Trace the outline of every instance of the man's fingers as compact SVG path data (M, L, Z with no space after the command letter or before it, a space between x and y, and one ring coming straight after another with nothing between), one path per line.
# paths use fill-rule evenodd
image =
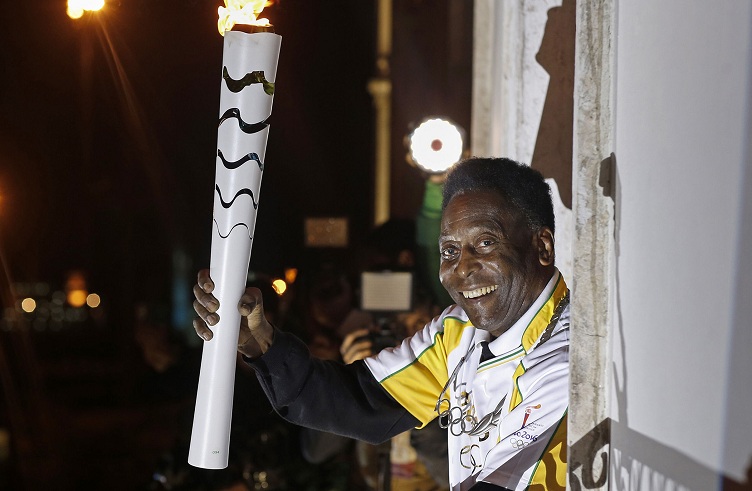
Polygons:
M198 275L197 284L207 293L211 293L214 288L214 284L209 275L210 269L203 269L198 271Z
M269 348L273 340L273 328L264 315L263 303L261 291L258 288L250 287L246 289L241 297L238 307L240 313L242 317L241 329L239 335L239 339L238 350L250 358L254 358L263 355Z
M219 303L215 297L209 293L205 293L203 289L198 284L193 286L193 292L194 296L199 303L209 312L216 312L219 307Z
M248 287L241 297L239 309L242 316L246 316L250 315L256 307L260 306L263 307L262 294L258 288Z
M209 325L216 325L219 320L218 314L211 312L202 305L198 300L194 300L193 305L194 310L205 323Z
M203 269L198 272L197 284L193 288L193 292L195 299L193 303L193 307L199 318L193 320L193 327L197 334L204 340L209 341L214 336L208 326L216 325L219 321L219 317L216 313L219 307L219 302L211 293L215 287L209 275L209 269Z
M369 340L365 340L353 344L350 349L350 350L359 351L366 351L370 354L372 351L372 342Z
M194 329L199 336L206 341L211 340L213 336L212 332L201 319L197 318L193 320L193 325Z

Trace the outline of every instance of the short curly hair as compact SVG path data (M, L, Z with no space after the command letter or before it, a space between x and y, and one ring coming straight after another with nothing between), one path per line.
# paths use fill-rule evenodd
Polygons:
M498 192L514 206L525 218L530 228L536 230L544 226L555 232L555 221L550 187L545 181L541 173L524 164L507 158L488 158L472 157L456 163L448 173L443 192L442 210L454 196L478 190L490 190Z

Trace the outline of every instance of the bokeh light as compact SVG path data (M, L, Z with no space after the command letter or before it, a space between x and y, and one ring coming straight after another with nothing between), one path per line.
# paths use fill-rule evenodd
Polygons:
M86 304L87 298L87 293L85 290L81 290L75 289L77 290L71 290L67 293L67 297L66 299L69 305L73 307L81 307Z
M32 298L24 298L21 303L21 307L23 311L29 313L33 312L36 308L36 301Z
M95 293L90 293L86 298L86 304L91 308L97 308L101 303L101 299L99 295Z
M298 273L298 269L296 268L286 268L284 274L286 283L291 284L295 283Z
M272 286L275 291L279 296L283 295L287 288L287 285L284 280L280 279L276 279L272 282Z

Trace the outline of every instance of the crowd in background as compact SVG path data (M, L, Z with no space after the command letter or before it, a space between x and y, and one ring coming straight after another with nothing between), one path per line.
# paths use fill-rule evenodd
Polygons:
M151 383L144 390L186 400L175 441L155 465L149 488L153 490L230 491L254 490L355 491L437 491L448 489L447 444L446 433L435 424L407 432L381 445L371 445L344 437L300 428L286 422L272 410L252 370L239 359L236 370L229 466L222 470L198 469L187 464L193 408L189 401L194 398L200 357L200 346L192 347L164 326L156 326L143 322L135 331L145 361L152 368ZM276 293L268 276L258 272L249 272L248 285L261 288L266 315L277 328L292 332L305 341L314 357L349 363L370 355L413 334L449 305L450 300L438 282L438 249L436 245L440 216L441 183L436 179L427 180L423 206L415 220L394 219L374 228L365 242L349 249L344 254L313 254L314 259L300 269L296 280L282 296ZM366 271L410 272L413 280L409 309L391 312L373 312L362 309L360 303L360 277ZM387 345L376 343L373 336L388 329Z

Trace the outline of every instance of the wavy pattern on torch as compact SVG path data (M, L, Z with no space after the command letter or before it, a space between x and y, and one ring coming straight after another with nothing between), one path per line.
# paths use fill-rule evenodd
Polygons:
M249 229L248 225L242 222L237 223L228 231L226 235L222 234L219 228L219 224L215 218L214 220L213 220L217 228L217 232L221 238L226 239L233 231L236 227L241 226L245 227L247 229L248 235L251 240L253 240L253 238L250 233L250 229Z
M275 84L266 80L264 71L253 71L248 73L239 80L235 80L230 76L226 66L223 66L223 78L225 81L227 87L231 92L236 93L253 84L262 84L264 92L268 95L274 96Z
M218 124L219 127L227 120L231 118L237 118L240 129L247 134L253 134L261 131L268 126L268 121L270 116L261 122L249 124L243 121L240 115L240 110L237 108L229 108L220 118Z
M238 191L232 199L228 202L224 201L221 191L218 184L215 184L215 189L219 196L221 204L225 209L228 209L240 195L248 195L251 199L254 209L258 209L258 203L255 201L254 196L251 190L247 188L244 188Z
M246 155L240 159L236 161L232 162L228 161L224 158L223 153L218 148L218 156L222 161L225 168L232 170L237 169L245 163L252 160L256 162L260 170L263 171L264 169L264 165L261 161L257 153L251 152Z

